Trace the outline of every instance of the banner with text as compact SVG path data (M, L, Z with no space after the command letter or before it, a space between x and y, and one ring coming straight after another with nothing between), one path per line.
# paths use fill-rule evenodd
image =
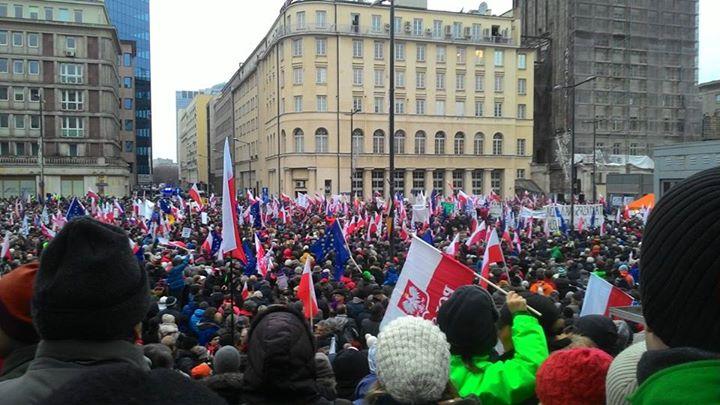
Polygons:
M605 222L602 204L592 204L582 205L576 204L574 207L574 221L575 229L578 229L580 223L583 222L583 228L598 227ZM545 208L549 231L555 232L561 228L561 220L558 215L562 216L562 219L568 227L570 224L570 205L548 205Z

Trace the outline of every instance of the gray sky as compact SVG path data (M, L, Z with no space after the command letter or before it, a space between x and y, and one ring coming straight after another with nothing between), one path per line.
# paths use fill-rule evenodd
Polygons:
M206 88L229 79L236 69L263 37L278 14L284 0L264 0L260 1L242 0L155 0L150 2L151 20L153 151L153 157L172 158L176 157L175 134L175 91ZM711 21L720 14L720 0L700 0L700 82L720 79L720 25ZM481 0L428 0L429 8L455 11L476 9ZM498 14L511 9L512 0L486 0L493 13Z

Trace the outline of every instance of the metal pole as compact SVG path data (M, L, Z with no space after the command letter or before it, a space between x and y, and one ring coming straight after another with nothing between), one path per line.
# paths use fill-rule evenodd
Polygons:
M571 161L571 175L570 214L570 230L574 232L574 210L575 200L574 198L575 194L576 174L574 158L575 152L575 85L569 89L572 91L571 96L571 149L570 153Z
M350 192L349 194L352 199L353 184L354 174L354 131L353 118L356 111L353 107L350 112L350 131L351 135L350 150Z
M597 203L597 186L596 182L597 176L597 167L596 160L597 156L596 151L597 146L596 145L596 136L597 124L598 122L597 117L593 120L593 178L592 185L593 189L592 193L593 197L593 204Z
M45 187L44 164L44 112L43 103L44 93L43 88L39 88L38 93L39 100L40 120L40 136L38 154L39 163L40 169L39 192L39 202L44 204L45 200Z
M389 55L390 59L389 64L389 130L389 156L390 194L390 208L388 230L389 249L390 257L394 257L395 252L394 241L394 213L395 209L394 205L395 183L395 159L394 130L395 108L394 104L395 92L395 48L395 17L394 0L390 0L390 38Z

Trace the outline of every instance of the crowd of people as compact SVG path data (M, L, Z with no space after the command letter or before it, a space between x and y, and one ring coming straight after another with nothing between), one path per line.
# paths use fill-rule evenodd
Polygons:
M441 305L434 321L407 316L382 323L413 239L387 235L387 226L368 233L369 222L354 219L388 215L379 202L345 203L342 209L328 210L329 201L306 204L283 198L250 210L253 201L241 200L238 216L252 215L239 229L245 247L242 259L218 253L222 211L213 197L196 207L179 197L158 197L153 205L139 204L135 198L84 197L86 214L64 221L71 200L52 197L42 204L32 199L1 200L4 240L0 286L0 404L597 404L720 403L720 185L720 168L699 173L672 188L658 203L647 220L636 216L617 220L610 214L603 228L586 226L581 230L549 232L541 220L525 224L512 243L502 242L505 262L492 265L489 279L503 291L476 283L457 288ZM468 238L478 221L511 228L504 218L495 218L482 206L467 210L435 211L426 223L396 224L397 233L412 228L439 249ZM642 303L642 324L601 314L580 316L589 278L598 276ZM333 220L355 225L344 234L351 259L339 264L336 251L319 257L315 246ZM318 310L308 319L297 293L305 266L309 263ZM451 250L457 261L481 273L484 241ZM263 215L261 227L252 216Z

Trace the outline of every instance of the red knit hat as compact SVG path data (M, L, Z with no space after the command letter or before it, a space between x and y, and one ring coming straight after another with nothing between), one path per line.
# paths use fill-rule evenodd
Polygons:
M605 404L605 381L608 370L613 359L610 355L601 350L593 348L578 348L557 351L551 354L538 370L536 380L536 394L543 405L561 404L566 405L600 405Z
M8 273L0 278L0 328L7 335L16 340L29 343L36 343L39 339L32 323L31 312L31 303L34 282L39 266L38 262L33 262L19 267Z

